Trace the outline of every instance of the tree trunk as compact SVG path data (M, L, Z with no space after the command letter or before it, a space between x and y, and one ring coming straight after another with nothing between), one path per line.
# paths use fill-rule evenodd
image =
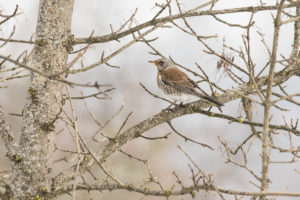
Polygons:
M20 149L19 158L14 162L20 162L12 166L14 175L12 189L15 199L29 199L43 192L51 191L51 179L50 175L52 161L51 156L54 145L53 145L55 134L55 122L60 112L60 102L62 98L62 83L36 73L32 73L30 81L30 85L28 89L28 95L25 106L23 110L23 127L20 142ZM73 7L73 0L40 0L39 13L36 31L36 38L32 60L32 65L34 68L50 75L56 74L64 70L67 62L68 52L68 40L70 31Z

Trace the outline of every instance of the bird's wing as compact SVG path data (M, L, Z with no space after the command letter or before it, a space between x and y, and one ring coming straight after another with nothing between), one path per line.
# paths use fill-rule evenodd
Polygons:
M173 83L179 85L183 86L181 87L186 87L192 89L196 88L195 87L191 81L189 80L187 75L182 71L176 68L170 68L172 69L168 69L161 72L161 77L162 81L169 83Z
M194 82L194 81L189 78L187 78L194 86L196 88L204 94L204 95L209 96L208 94L197 85L198 84Z
M202 90L194 81L189 78L188 77L184 72L176 68L170 68L172 69L168 69L161 72L161 80L165 82L170 84L168 85L173 85L174 87L178 87L177 86L186 88L190 90L192 90L200 95L207 95L207 93Z
M176 68L170 68L172 69L168 69L161 72L160 73L161 80L167 84L177 89L185 90L185 92L194 95L198 96L207 100L214 103L219 106L223 106L223 104L218 101L215 97L207 95L195 82L188 78L188 77L185 73L180 70Z

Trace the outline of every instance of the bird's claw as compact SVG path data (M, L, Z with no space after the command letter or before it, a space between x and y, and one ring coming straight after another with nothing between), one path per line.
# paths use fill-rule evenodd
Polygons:
M187 106L182 103L184 102L181 102L181 103L176 106L178 106L182 108L186 107Z

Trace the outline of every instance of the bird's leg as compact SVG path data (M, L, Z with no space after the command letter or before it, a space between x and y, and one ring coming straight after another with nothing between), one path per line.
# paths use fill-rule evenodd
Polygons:
M187 106L182 103L184 102L179 102L181 103L174 105L181 108L183 108Z
M181 107L182 107L182 108L186 106L182 103L184 102L179 102L181 103L177 105Z
M165 109L170 110L173 105L176 106L177 104L176 103L176 99L175 101L170 103L170 105Z
M213 107L214 106L210 106L208 109L208 112L210 112Z

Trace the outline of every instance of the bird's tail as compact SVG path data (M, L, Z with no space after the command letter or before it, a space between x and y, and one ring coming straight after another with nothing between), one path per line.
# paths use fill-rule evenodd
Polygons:
M213 96L208 96L204 95L206 96L200 96L203 98L219 106L223 106L225 105L221 103L217 100L218 99Z

